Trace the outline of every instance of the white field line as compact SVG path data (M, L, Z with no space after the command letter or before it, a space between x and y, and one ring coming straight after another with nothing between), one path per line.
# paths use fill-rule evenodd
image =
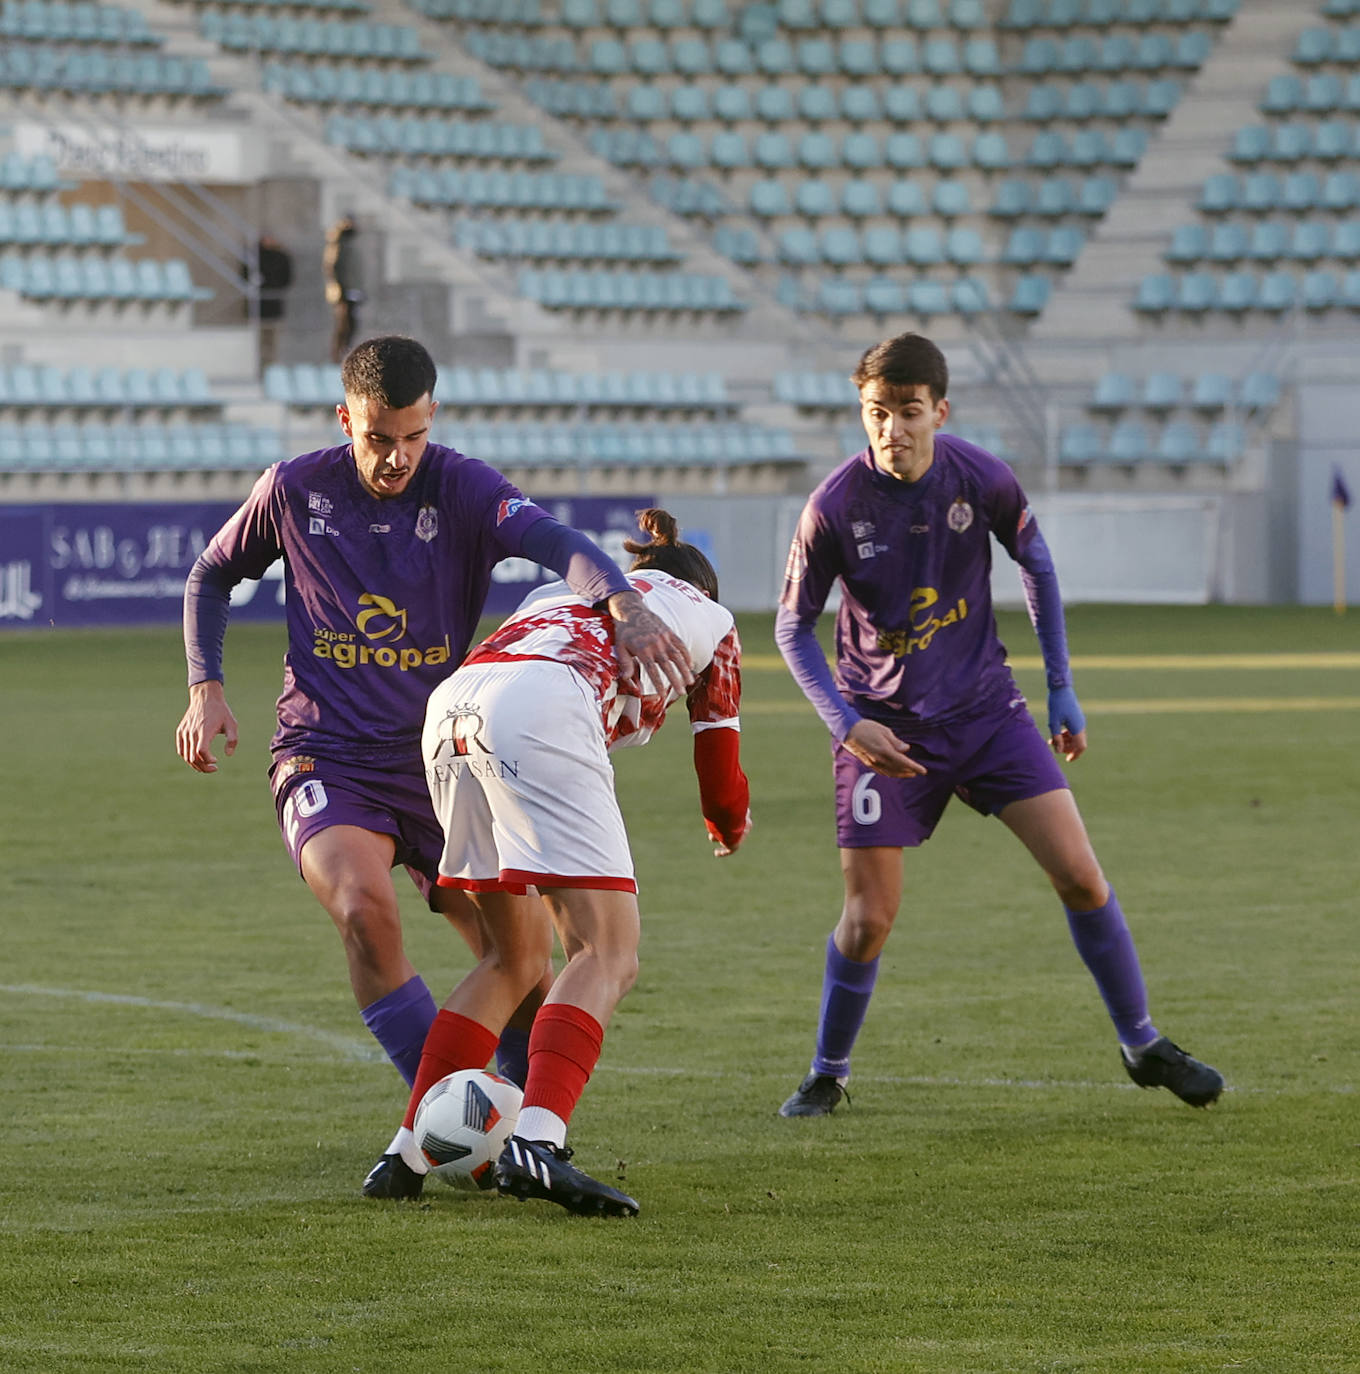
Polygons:
M252 1029L307 1038L338 1052L342 1061L379 1062L383 1057L377 1046L310 1026L202 1004L162 1001L139 996L87 990L0 984L0 992L16 995L67 998L94 1004L114 1004L233 1022ZM1017 1078L1002 1076L968 1078L952 1075L904 1075L864 1073L855 1075L855 1083L905 1086L1038 1090L1134 1090L1136 1085L1113 1078L1101 1081ZM601 1063L598 1072L628 1076L721 1080L773 1076L729 1073L721 1070L665 1066L630 1066ZM192 1056L251 1059L261 1057L260 1052L229 1049L189 1049L112 1046L103 1043L96 1052L106 1054L161 1056ZM3 1052L72 1054L91 1053L90 1044L70 1045L36 1043L0 1044ZM1225 1092L1276 1096L1291 1095L1280 1089L1236 1088L1229 1084ZM1355 1094L1355 1084L1338 1083L1321 1086L1317 1091L1345 1095Z

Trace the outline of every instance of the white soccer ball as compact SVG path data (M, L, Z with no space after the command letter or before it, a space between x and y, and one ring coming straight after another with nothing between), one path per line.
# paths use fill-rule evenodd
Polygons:
M422 1098L414 1118L413 1131L419 1149L430 1166L430 1172L452 1186L469 1192L494 1188L494 1165L515 1126L522 1102L522 1092L513 1082L490 1071L468 1069L455 1072L433 1084Z

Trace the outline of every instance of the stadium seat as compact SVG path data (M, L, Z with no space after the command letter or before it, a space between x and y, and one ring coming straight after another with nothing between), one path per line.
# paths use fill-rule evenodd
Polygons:
M1007 309L1016 314L1030 316L1036 316L1041 313L1047 303L1051 289L1051 283L1045 275L1029 274L1019 277L1014 285Z
M879 215L882 209L878 186L873 182L861 179L854 179L846 183L842 188L839 207L842 214L855 219L860 219Z
M1240 459L1245 447L1245 434L1242 426L1234 421L1222 420L1215 423L1210 429L1204 448L1204 456L1207 460L1226 465L1231 465Z
M930 318L949 313L951 305L948 289L943 282L925 278L918 278L908 283L906 307L909 312L924 318Z
M1145 379L1142 394L1142 404L1146 409L1154 411L1165 411L1174 410L1182 404L1184 383L1182 378L1178 373L1166 372L1154 372Z
M1166 463L1179 465L1194 461L1201 453L1201 443L1196 426L1189 421L1175 420L1166 425L1158 439L1155 452L1157 459Z
M1126 419L1116 423L1110 434L1107 452L1110 461L1122 464L1137 464L1152 454L1153 448L1147 428L1140 419Z
M1196 377L1191 391L1190 402L1195 409L1203 411L1214 411L1223 410L1234 403L1234 391L1231 379L1220 373L1204 373Z
M1273 313L1281 313L1290 309L1296 304L1298 297L1298 283L1291 273L1282 270L1267 273L1260 283L1260 308Z
M1278 377L1271 373L1251 372L1243 378L1238 391L1238 399L1243 408L1249 411L1267 411L1274 408L1279 402L1281 395L1281 385Z
M1207 257L1209 252L1210 234L1206 226L1200 224L1179 225L1173 232L1172 240L1164 254L1167 261L1179 265L1195 263Z
M926 213L927 206L923 190L917 182L903 180L896 180L890 185L885 200L885 208L890 215L903 219L909 219Z
M1192 271L1182 276L1178 284L1176 304L1177 308L1188 313L1201 313L1215 308L1218 302L1219 286L1218 280L1212 273L1205 271Z
M1060 435L1058 459L1060 466L1084 466L1100 461L1104 447L1104 440L1098 427L1088 423L1078 423L1065 426Z
M1174 278L1165 273L1147 274L1140 280L1132 307L1140 313L1151 314L1164 313L1173 307L1176 301L1176 283Z
M938 231L935 227L928 225L915 225L907 229L903 237L903 251L906 262L917 267L934 266L944 261L944 247Z
M1336 275L1329 270L1319 269L1307 272L1300 285L1300 301L1305 309L1313 311L1322 311L1330 309L1340 302L1340 286Z
M1119 372L1104 373L1097 381L1090 404L1091 409L1101 411L1119 411L1129 408L1137 402L1137 388L1134 379L1127 374Z
M1260 300L1260 290L1259 283L1255 275L1247 271L1237 271L1226 274L1222 279L1219 287L1218 308L1231 313L1240 314L1258 307Z

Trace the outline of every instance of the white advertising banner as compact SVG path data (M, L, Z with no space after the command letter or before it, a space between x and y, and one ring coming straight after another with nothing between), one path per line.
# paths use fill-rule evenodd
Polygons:
M241 183L257 180L260 173L258 138L251 140L236 131L196 127L138 126L106 126L93 120L85 124L59 123L52 124L16 123L13 132L14 149L26 157L45 155L53 159L61 175L72 177L121 179L131 181L182 181L206 183Z

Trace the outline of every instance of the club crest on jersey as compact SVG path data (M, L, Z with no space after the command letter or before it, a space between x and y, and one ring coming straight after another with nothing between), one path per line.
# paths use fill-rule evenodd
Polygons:
M511 498L500 501L498 509L496 523L498 527L519 511L532 503L527 498Z
M858 541L870 539L876 532L872 521L856 520L851 523L851 530L853 538Z
M947 515L947 524L950 530L957 533L961 533L967 530L973 522L974 514L973 509L969 503L960 498L956 498L949 508Z
M308 491L308 510L313 513L324 517L330 515L333 511L333 503L325 494Z
M425 505L420 508L416 519L414 531L417 537L428 544L438 535L438 516L437 509L431 505Z

